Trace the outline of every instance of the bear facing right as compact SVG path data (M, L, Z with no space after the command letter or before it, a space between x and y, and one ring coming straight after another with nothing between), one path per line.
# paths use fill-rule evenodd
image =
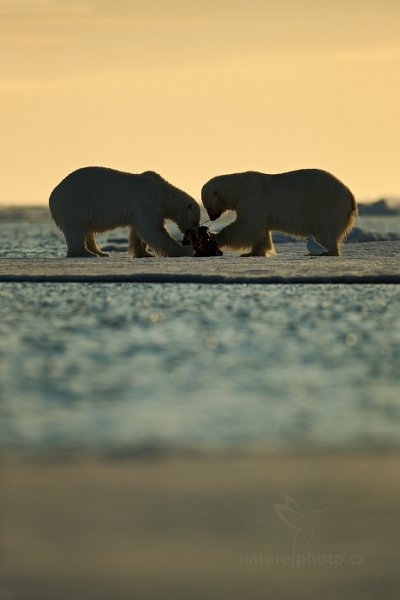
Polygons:
M357 213L355 198L349 188L330 173L317 169L303 169L279 174L266 174L252 171L218 176L211 179L201 189L202 202L211 220L217 220L225 210L237 211L237 219L219 232L215 238L218 245L241 249L250 247L250 251L241 256L264 256L275 253L270 231L279 231L303 238L313 236L317 242L328 250L317 255L324 256L339 256L342 241L353 226Z
M159 256L178 257L193 256L193 251L191 247L180 245L163 226L166 219L173 220L184 234L188 232L197 233L200 217L200 206L190 195L169 183L157 173L150 171L139 174L135 174L104 167L84 167L71 173L58 184L51 194L49 202L51 214L57 226L64 234L67 245L67 257L85 257L108 256L97 246L95 234L121 227L130 227L129 252L133 257L142 258L153 256L149 249Z

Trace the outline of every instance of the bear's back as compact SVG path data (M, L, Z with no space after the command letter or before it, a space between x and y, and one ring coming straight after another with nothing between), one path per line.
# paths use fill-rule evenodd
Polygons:
M111 168L91 166L81 168L67 175L54 189L50 196L49 205L52 216L58 226L64 222L73 218L85 222L89 219L94 222L103 221L105 214L110 221L119 220L131 210L132 203L136 204L141 203L146 196L151 185L148 178L138 175L116 170Z
M83 185L86 187L91 186L112 184L112 185L136 178L139 180L141 176L130 173L117 170L112 168L95 166L89 166L77 169L64 178L57 187L62 186L78 186Z

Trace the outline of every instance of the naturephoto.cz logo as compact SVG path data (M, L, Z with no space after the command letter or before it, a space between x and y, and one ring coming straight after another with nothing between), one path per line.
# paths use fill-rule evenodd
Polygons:
M282 554L264 554L260 553L244 555L240 555L240 564L251 566L290 566L294 567L309 566L361 566L365 565L365 555L357 554L346 556L339 553L331 553L315 554L310 549L310 545L315 535L321 519L324 515L334 509L331 507L304 511L295 500L288 495L284 493L284 504L274 504L276 514L282 523L293 530L293 538L289 553Z

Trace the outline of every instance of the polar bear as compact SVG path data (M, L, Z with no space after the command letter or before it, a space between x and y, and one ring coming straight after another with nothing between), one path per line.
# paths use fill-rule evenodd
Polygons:
M182 232L197 232L200 218L200 207L194 199L183 191L173 186L156 173L148 171L138 175L102 167L84 167L73 172L60 182L51 194L49 201L51 214L56 224L65 236L68 250L67 257L80 257L109 256L100 250L96 243L95 234L119 227L130 227L129 253L136 258L153 256L147 251L148 246L159 256L192 256L193 252L190 246L183 246L171 237L164 227L164 220L169 219L174 221Z
M236 221L222 229L216 236L217 245L238 248L250 247L251 251L241 256L264 256L275 252L270 231L278 231L301 237L312 236L328 250L320 255L339 256L341 242L352 227L357 213L356 203L353 195L349 189L333 175L325 171L316 169L305 169L278 174L265 174L258 172L247 172L217 176L207 182L202 189L202 201L211 220L218 219L225 210L237 211Z

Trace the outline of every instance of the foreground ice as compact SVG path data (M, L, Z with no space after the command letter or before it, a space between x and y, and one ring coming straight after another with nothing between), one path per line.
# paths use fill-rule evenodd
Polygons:
M116 448L126 451L139 448L214 447L238 447L246 443L266 446L296 443L332 446L397 443L400 435L400 410L398 401L400 349L399 286L232 285L122 284L50 284L0 283L0 335L3 342L0 351L0 445L21 447Z
M361 244L346 244L341 257L306 257L303 245L296 243L276 244L277 254L270 257L256 257L244 258L237 255L227 253L220 257L198 258L156 258L134 259L123 253L113 253L110 258L86 258L78 259L30 257L0 258L0 281L73 282L153 282L234 283L309 282L318 283L327 282L340 283L371 282L394 283L400 281L400 241Z

